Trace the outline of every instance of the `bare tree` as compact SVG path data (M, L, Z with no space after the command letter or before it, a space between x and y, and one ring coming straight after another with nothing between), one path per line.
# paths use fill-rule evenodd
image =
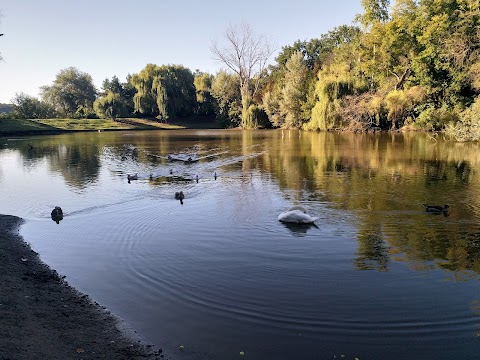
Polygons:
M243 112L245 114L245 107L249 105L252 99L258 91L267 62L273 53L273 48L265 37L253 34L251 27L245 23L238 26L230 25L225 32L224 37L225 43L222 47L216 41L212 42L211 49L215 60L219 61L225 65L238 76L242 100Z

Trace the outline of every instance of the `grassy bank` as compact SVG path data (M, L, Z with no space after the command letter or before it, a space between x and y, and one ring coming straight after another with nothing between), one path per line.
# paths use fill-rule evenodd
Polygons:
M196 117L170 119L168 122L160 122L154 119L121 118L114 121L109 119L37 119L33 120L15 119L0 119L0 135L17 135L48 134L72 131L104 131L127 130L164 130L187 129L212 129L217 128L215 121L210 118Z

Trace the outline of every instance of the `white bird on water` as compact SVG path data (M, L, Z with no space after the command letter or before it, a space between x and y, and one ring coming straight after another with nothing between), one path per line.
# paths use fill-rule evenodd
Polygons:
M312 216L306 213L306 210L303 206L297 205L291 207L286 211L281 213L278 217L278 221L288 223L307 224L311 224L320 218Z

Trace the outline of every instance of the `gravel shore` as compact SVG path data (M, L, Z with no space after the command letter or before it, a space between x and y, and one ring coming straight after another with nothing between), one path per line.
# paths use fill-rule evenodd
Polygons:
M161 349L145 343L132 332L122 331L123 322L97 303L71 286L54 270L50 269L21 237L18 230L23 220L14 216L0 215L0 360L47 359L51 360L58 359L168 359Z

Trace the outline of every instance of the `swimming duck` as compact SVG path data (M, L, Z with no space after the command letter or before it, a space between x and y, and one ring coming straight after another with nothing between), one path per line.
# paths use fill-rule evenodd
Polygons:
M58 206L54 206L56 207L52 210L51 215L52 217L63 216L63 212L61 208Z
M183 206L183 200L185 196L184 195L183 191L179 191L181 192L175 192L175 196L174 196L176 200L180 200L180 202Z
M425 206L425 211L430 213L439 214L444 213L442 214L447 214L449 210L449 205L442 205L444 206L436 205L431 205L423 204L424 208Z
M131 180L138 180L138 174L133 175L129 175L128 173L127 178L129 184Z
M278 221L288 223L311 224L320 218L311 216L306 213L306 209L303 206L297 205L291 207L286 211L281 213L278 217Z
M63 218L63 213L62 209L58 206L54 206L56 207L52 210L51 215L52 220L54 220L58 225Z

